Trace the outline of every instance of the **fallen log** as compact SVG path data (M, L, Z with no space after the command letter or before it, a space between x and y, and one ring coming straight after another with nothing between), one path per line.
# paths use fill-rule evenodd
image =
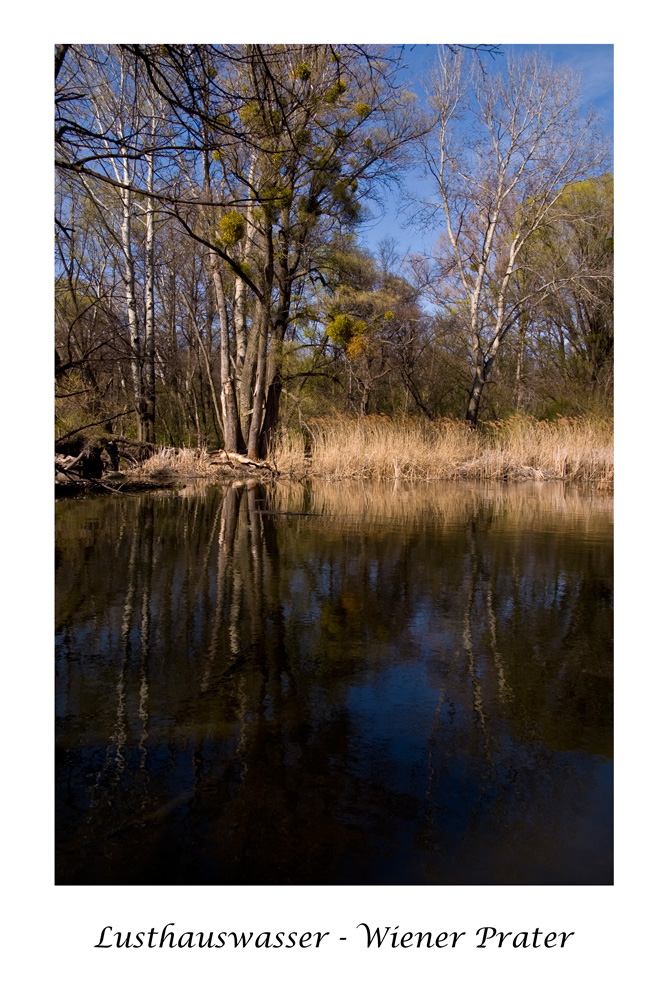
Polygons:
M228 452L223 449L210 453L210 465L232 465L237 464L253 468L266 469L275 474L279 474L275 465L266 460L254 460L238 453Z

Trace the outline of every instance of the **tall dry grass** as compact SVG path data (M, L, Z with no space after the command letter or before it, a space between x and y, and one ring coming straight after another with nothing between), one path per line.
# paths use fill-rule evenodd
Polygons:
M393 480L561 480L580 483L592 483L601 488L613 488L613 422L593 417L544 421L515 416L503 421L486 423L473 430L459 420L443 419L432 422L416 419L393 420L378 416L359 420L343 417L312 422L305 432L289 431L283 435L276 448L274 457L279 472L299 476L309 474L329 479L358 478Z

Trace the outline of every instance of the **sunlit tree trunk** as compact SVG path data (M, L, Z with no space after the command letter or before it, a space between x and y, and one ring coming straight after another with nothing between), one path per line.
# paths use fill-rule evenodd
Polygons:
M224 440L224 446L228 452L243 452L245 448L238 415L236 393L236 382L231 369L231 365L229 335L225 301L219 260L215 254L211 253L209 257L213 280L220 326L220 368L222 417Z
M131 367L135 407L137 415L137 435L140 442L144 440L145 399L143 381L141 341L136 296L136 284L135 261L132 246L131 224L132 198L131 192L124 187L122 194L123 216L121 233L123 256L123 273L131 350ZM123 180L126 185L130 184L129 162L126 155L123 155Z
M146 221L145 308L145 402L143 418L142 440L151 443L155 443L155 417L156 397L155 374L155 302L154 297L155 275L154 247L155 233L155 212L154 199L149 196ZM152 192L154 183L154 152L148 154L148 190Z
M235 348L235 368L237 383L241 386L247 351L248 334L247 325L247 285L240 277L236 277L235 282L233 310L233 329ZM252 193L256 175L257 159L256 151L252 150L247 186L248 201L245 213L246 232L242 244L242 256L245 261L249 256L255 229L252 217Z
M236 380L231 363L231 351L225 299L219 257L213 250L207 253L208 266L213 282L216 304L220 327L220 394L222 425L225 450L237 453L245 450L237 406ZM212 188L210 178L210 165L207 150L204 150L202 160L204 180L204 190L207 202L212 200Z
M252 401L252 409L247 448L248 456L253 459L266 457L261 436L266 399L267 350L270 321L270 314L269 305L262 301L258 305L257 362Z
M260 241L263 260L263 270L260 299L257 303L256 342L257 355L256 370L252 400L252 411L247 446L248 457L255 459L266 457L265 442L262 435L263 423L266 403L268 348L271 325L271 292L274 274L272 227L266 220Z

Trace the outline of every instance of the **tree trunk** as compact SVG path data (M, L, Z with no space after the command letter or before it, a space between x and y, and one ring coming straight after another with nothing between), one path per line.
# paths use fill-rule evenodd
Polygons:
M272 228L268 222L262 234L264 261L261 297L257 304L258 331L256 336L257 350L256 372L252 402L252 411L248 439L247 455L252 459L265 458L265 442L261 433L266 402L268 344L271 325L271 294L274 272Z
M263 448L264 442L261 434L266 398L267 348L270 318L269 303L264 302L258 303L259 325L257 345L257 361L256 372L252 402L252 411L249 431L247 451L248 457L254 459L264 458Z
M523 394L523 372L525 348L525 340L526 316L520 317L519 334L518 353L516 370L515 391L515 407L518 411L522 408Z
M253 384L256 371L257 359L258 304L255 309L251 331L251 336L248 337L247 352L243 368L242 375L239 379L238 395L239 399L239 412L242 430L246 440L248 436L251 422Z
M469 425L475 427L477 424L481 397L503 340L511 325L504 326L501 315L496 321L494 337L487 352L484 353L478 335L474 331L475 346L474 350L475 362L474 379L468 402L465 420Z
M231 364L231 352L225 300L219 258L213 250L207 254L209 271L212 275L220 327L220 395L222 426L225 450L240 453L246 451L239 417L236 392L236 379ZM202 163L204 178L204 190L207 200L212 200L212 190L210 176L210 166L207 149L203 148ZM206 144L208 138L206 131Z
M233 330L235 346L235 373L238 384L242 384L242 378L247 352L248 333L247 328L247 286L241 277L236 277L234 293L233 314ZM257 152L253 150L248 179L247 190L247 205L245 209L245 216L246 230L242 245L242 256L244 261L249 257L256 227L252 217L252 205L253 189L257 160ZM243 407L241 402L241 412Z
M473 427L477 426L480 401L485 384L485 373L482 368L476 367L474 380L467 406L465 419L466 423Z
M367 416L369 405L369 388L366 383L362 383L362 393L360 403L360 416L363 418Z
M145 398L144 394L140 336L136 297L135 263L131 242L131 193L125 188L122 195L123 212L122 233L122 243L124 262L124 270L123 274L125 287L126 304L131 346L131 366L135 405L137 416L137 433L139 441L143 441ZM123 159L123 180L126 185L130 184L129 164L126 154Z
M278 264L280 272L280 296L272 331L267 380L268 387L261 436L261 449L263 457L268 457L278 425L281 394L283 386L282 378L283 348L289 316L292 283L287 274L288 259L286 253L282 253Z
M155 443L155 413L156 403L155 380L155 319L154 296L154 238L155 218L154 199L149 197L146 224L146 279L145 302L145 404L143 418L143 429L142 440L151 443ZM154 176L154 154L150 152L148 162L148 189L152 192Z
M281 371L276 371L268 387L267 397L260 442L262 457L267 457L273 444L279 417L279 409L282 387L283 387Z
M242 453L246 450L239 419L236 395L236 385L231 368L229 336L223 287L218 256L211 252L209 256L209 262L212 273L220 325L220 354L221 404L224 441L224 446L227 451Z

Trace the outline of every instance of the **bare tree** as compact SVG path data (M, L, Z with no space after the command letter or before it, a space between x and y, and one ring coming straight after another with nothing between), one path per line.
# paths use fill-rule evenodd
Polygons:
M438 198L433 208L442 214L445 228L432 274L437 300L464 321L469 343L472 378L465 418L473 426L477 422L482 394L504 341L526 309L545 298L559 278L555 273L543 281L517 281L519 270L527 266L525 250L536 232L552 222L567 186L597 171L605 156L593 111L582 117L578 102L581 81L570 71L553 70L538 54L519 59L508 57L504 71L490 73L475 61L470 66L462 51L442 50L429 98L439 123L426 144L426 162L436 181Z

